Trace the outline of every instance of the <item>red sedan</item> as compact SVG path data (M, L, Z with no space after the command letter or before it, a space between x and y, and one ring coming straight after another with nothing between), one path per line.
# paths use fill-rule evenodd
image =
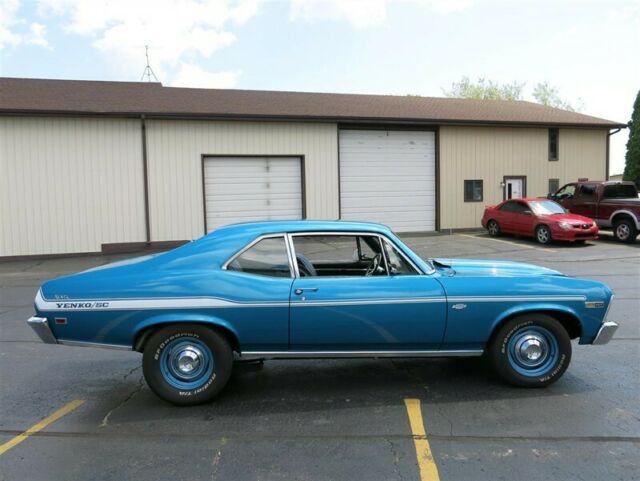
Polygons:
M583 242L588 239L596 239L598 235L598 227L592 219L579 215L570 213L556 202L542 198L524 198L522 199L511 199L494 206L486 206L482 221L482 226L487 228L490 235L496 236L502 233L508 233L531 237L535 237L540 244L547 244L554 240L562 241Z

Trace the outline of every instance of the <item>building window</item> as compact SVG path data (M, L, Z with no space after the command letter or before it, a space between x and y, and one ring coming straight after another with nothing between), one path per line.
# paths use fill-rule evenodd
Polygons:
M483 202L483 180L464 180L464 202Z
M558 161L559 157L559 129L555 128L549 128L549 161Z
M557 179L549 179L548 182L548 193L552 194L558 191L559 187L559 179L555 178Z

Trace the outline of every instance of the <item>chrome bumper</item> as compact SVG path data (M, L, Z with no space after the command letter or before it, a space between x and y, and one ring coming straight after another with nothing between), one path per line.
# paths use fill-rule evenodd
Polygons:
M51 344L57 344L58 342L50 328L47 318L39 317L31 317L27 321L29 325L35 332L44 343Z
M605 321L601 326L592 344L597 345L601 345L606 344L610 341L618 327L619 327L617 323L610 321Z

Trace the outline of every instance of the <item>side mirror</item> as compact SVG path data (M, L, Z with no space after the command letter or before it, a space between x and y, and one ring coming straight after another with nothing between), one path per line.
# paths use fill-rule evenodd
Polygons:
M533 212L530 210L526 210L522 212L524 213L522 214L527 215L533 215Z
M548 198L546 199L553 199L557 197L554 193L548 193L546 197Z

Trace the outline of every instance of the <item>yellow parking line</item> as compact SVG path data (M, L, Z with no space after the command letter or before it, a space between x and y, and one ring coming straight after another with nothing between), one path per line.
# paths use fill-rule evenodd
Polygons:
M409 419L410 424L415 446L416 454L420 472L420 477L421 481L439 481L439 476L438 472L425 431L421 409L421 403L419 399L405 399L404 401Z
M525 248L538 250L546 252L556 252L558 251L548 248L542 248L514 242L501 239L497 239L493 237L482 237L475 235L461 234L457 234L464 237L476 239L490 240L493 241L505 243Z
M15 446L26 440L31 435L40 431L75 409L84 403L84 400L75 400L70 402L47 417L34 425L19 435L16 436L0 446L0 456Z

